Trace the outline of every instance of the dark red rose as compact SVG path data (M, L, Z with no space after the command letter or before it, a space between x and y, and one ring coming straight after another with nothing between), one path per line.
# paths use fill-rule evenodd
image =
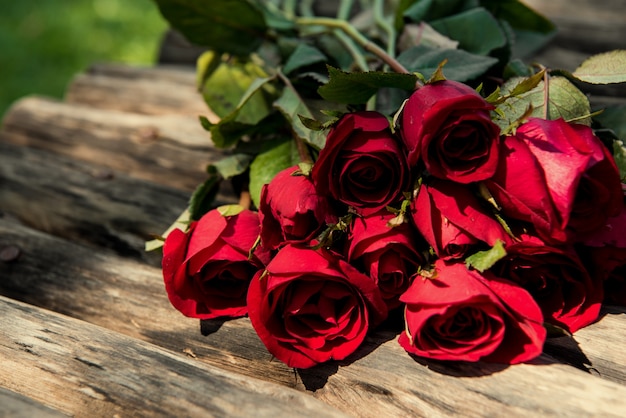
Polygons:
M490 114L493 106L486 102L475 90L464 84L449 80L426 85L414 92L403 107L401 118L401 135L408 151L409 166L413 168L421 159L427 171L435 177L461 183L475 182L491 177L495 171L498 161L498 148L500 128L492 122Z
M417 195L412 204L412 218L416 227L439 257L446 259L463 257L473 246L483 243L493 246L497 240L507 243L511 240L502 226L482 207L481 203L467 186L443 180L434 179L427 184L422 184Z
M320 152L319 157L312 170L312 177L318 191L321 195L328 195L339 202L357 209L369 209L375 211L399 200L402 196L402 192L408 188L409 178L405 153L399 140L392 135L388 119L380 113L370 111L345 114L329 133L326 144Z
M387 225L396 215L384 210L365 217L357 217L351 226L348 237L349 246L347 259L351 264L356 266L370 276L377 284L387 305L391 309L400 306L399 297L409 286L412 277L425 260L420 251L425 245L419 245L413 229L405 223L392 227Z
M558 248L547 245L537 238L523 235L520 241L506 247L507 254L505 258L496 264L493 272L500 277L505 277L523 287L531 294L542 310L545 321L561 327L573 333L577 330L597 320L599 313L603 296L602 281L592 278L574 250L566 248Z
M589 237L578 249L580 254L595 278L603 279L605 294L604 303L626 306L626 204L620 214L607 220L606 225Z
M583 246L578 249L594 279L601 280L604 288L604 303L610 305L626 306L626 248L614 247L610 246L604 247L591 247Z
M260 250L255 252L256 255L249 259L249 253L258 237L260 230L258 215L254 212L245 210L235 216L223 216L217 209L209 212L198 221L191 224L187 234L176 228L168 235L163 248L162 268L166 290L170 301L174 307L186 316L203 319L244 316L247 312L246 296L249 283L254 274L263 267L262 261L269 261L266 252Z
M281 249L267 266L265 272L259 272L252 281L248 294L249 317L254 328L270 353L290 367L299 368L308 368L322 362L345 359L359 347L369 329L384 320L387 314L386 306L375 283L346 262L327 252L291 245L287 245Z
M310 178L303 175L293 175L298 171L298 167L294 166L278 173L269 184L265 185L262 189L259 207L259 215L261 223L261 239L265 248L272 250L290 243L308 243L317 236L326 225L337 221L336 216L332 213L327 198L318 194Z
M529 293L513 283L496 277L488 271L482 275L474 270L468 270L462 262L448 263L440 259L435 262L436 277L430 278L418 276L401 299L406 305L405 317L407 329L400 335L399 344L410 353L437 360L482 361L512 364L529 361L541 354L546 335L541 311Z
M504 214L509 217L532 223L541 239L549 243L555 244L582 240L587 235L601 228L609 217L617 215L622 207L622 196L619 172L612 157L589 127L576 124L569 124L562 120L533 119L518 128L515 136L508 137L503 141L502 158L494 177L486 181L486 185L498 203L502 206Z

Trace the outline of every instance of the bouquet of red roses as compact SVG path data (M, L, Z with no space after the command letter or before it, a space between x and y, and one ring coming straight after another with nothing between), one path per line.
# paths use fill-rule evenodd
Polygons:
M506 29L535 30L547 40L554 27L516 0L499 8L489 1L435 8L429 1L401 2L389 11L375 0L370 10L355 11L350 1L342 1L333 19L291 2L231 1L228 16L224 0L207 4L214 27L192 26L188 17L199 14L184 1L157 0L165 17L192 40L212 47L198 62L200 86L209 105L222 119L214 122L201 118L215 145L230 150L223 160L209 165L207 181L193 194L187 219L167 233L163 248L163 275L170 303L185 315L202 319L247 316L269 353L293 368L307 368L326 361L344 359L356 351L368 333L395 311L404 311L404 329L397 341L410 354L439 360L488 361L512 364L531 360L541 353L548 332L573 332L597 320L603 302L626 303L626 222L623 143L614 137L598 137L588 99L572 81L626 82L625 51L591 58L573 73L524 66L516 59ZM210 207L218 184L229 178L244 179L243 197L250 195L251 204ZM488 27L488 39L469 39L457 27ZM523 9L523 23L510 18Z

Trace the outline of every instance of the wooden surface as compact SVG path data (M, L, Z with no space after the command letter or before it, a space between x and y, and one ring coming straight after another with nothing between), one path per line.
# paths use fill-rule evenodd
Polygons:
M198 113L214 118L195 91L193 69L162 65L156 68L134 68L117 65L95 65L70 83L64 101L31 96L16 102L4 117L0 138L0 341L0 417L107 416L355 416L359 417L420 416L585 416L626 417L626 309L607 306L600 321L577 332L575 338L563 337L548 340L543 355L532 363L512 366L424 361L408 356L396 341L399 330L382 330L368 337L363 347L346 361L326 364L306 371L295 371L272 359L245 318L228 321L199 321L183 317L170 306L163 287L158 254L145 254L143 242L166 229L186 205L190 192L203 178L203 166L220 156L197 121ZM559 41L539 54L555 61L549 65L570 68L589 51L573 48ZM592 100L626 103L618 89L601 90ZM625 21L616 18L610 29L620 31ZM218 199L228 201L233 194L226 188ZM620 1L610 1L617 15ZM576 19L573 13L560 18Z

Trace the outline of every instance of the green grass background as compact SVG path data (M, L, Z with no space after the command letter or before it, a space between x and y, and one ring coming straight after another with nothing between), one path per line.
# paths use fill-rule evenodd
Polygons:
M140 65L153 64L157 58L159 44L167 25L152 0L21 0L4 2L0 7L0 118L15 100L30 93L62 98L68 83L75 74L82 71L94 62L117 62Z

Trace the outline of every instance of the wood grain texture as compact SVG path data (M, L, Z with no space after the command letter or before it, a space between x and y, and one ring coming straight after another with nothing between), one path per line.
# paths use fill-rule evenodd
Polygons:
M554 22L559 29L553 44L572 50L593 53L603 52L614 49L624 49L626 45L626 5L623 0L598 0L594 1L584 0L522 0L526 4L544 15Z
M217 116L210 111L196 88L195 74L193 67L171 67L151 68L101 64L92 66L84 73L77 74L70 83L64 99L69 103L80 104L100 109L109 109L151 115L187 115L195 117L202 115L213 121L218 121Z
M164 232L188 205L189 193L178 189L139 179L102 166L79 161L44 150L14 145L6 141L0 141L0 211L12 214L30 227L101 249L109 249L121 255L143 259L155 265L160 262L153 254L144 252L145 241ZM225 181L215 201L215 206L235 201L230 183Z
M567 352L572 359L582 352L593 371L584 372L556 360L550 355L544 355L531 364L508 367L502 365L434 362L411 358L396 342L397 332L376 332L349 360L324 365L295 373L280 362L273 361L251 327L247 318L229 321L205 321L202 336L198 321L183 317L169 305L163 288L160 270L141 263L93 251L35 231L5 220L0 220L0 247L16 246L21 250L20 258L12 262L0 264L0 293L11 298L68 315L182 354L186 350L195 354L198 360L221 369L303 390L339 410L363 417L398 416L442 416L449 415L472 416L497 415L506 409L508 416L581 416L619 416L626 411L626 388L623 379L626 361L621 344L613 344L616 335L626 335L626 313L609 313L598 323L587 328L586 338L573 340L573 347L553 347L553 351L562 356Z
M212 146L209 133L203 130L196 118L184 115L167 115L153 116L99 109L37 97L29 97L16 102L5 115L1 139L18 145L43 149L81 161L85 161L123 172L135 177L192 192L206 178L204 174L205 166L223 155Z
M28 397L5 389L0 387L0 416L4 418L58 418L67 417L67 415L46 406Z
M308 395L269 383L221 370L193 359L177 356L161 348L100 327L8 299L0 297L0 315L7 319L0 330L0 384L71 415L80 416L116 416L201 417L273 417L294 414L307 417L339 417L344 415Z

